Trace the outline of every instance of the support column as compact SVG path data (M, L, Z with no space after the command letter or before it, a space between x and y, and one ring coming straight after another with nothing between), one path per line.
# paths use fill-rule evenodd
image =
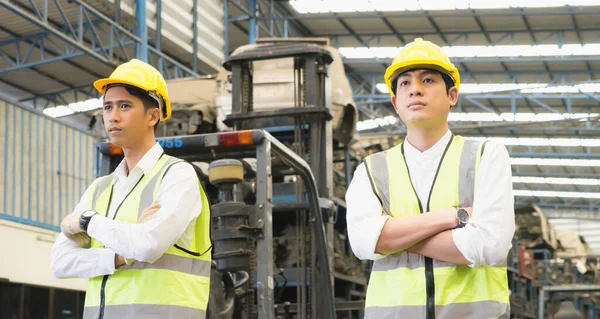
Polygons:
M141 39L141 43L138 44L136 48L136 58L144 62L148 62L148 39L146 21L146 0L136 0L136 22L137 20L136 35Z
M162 52L162 0L156 0L156 49L161 52ZM161 55L158 59L158 69L162 74L163 72L164 59Z
M192 46L193 50L192 67L193 70L196 74L198 71L198 56L197 58L198 50L198 29L197 25L198 15L197 8L198 4L198 0L193 0L193 4L192 13L193 17L192 28L193 33Z
M248 10L249 16L249 44L254 44L257 37L258 30L257 17L257 1L255 0L247 0Z
M228 10L228 0L223 0L223 18L224 28L223 33L224 45L223 49L224 57L226 57L229 55L228 50L229 52L228 45L228 27L229 23Z

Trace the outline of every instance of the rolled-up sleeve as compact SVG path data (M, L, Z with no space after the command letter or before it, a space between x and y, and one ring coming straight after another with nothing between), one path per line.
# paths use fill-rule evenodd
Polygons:
M357 168L345 196L347 208L347 219L349 242L354 253L360 260L377 260L386 256L375 253L375 248L383 227L389 216L382 214L382 206L372 189L364 164L360 164Z
M488 142L481 160L475 187L473 210L473 216L464 228L452 230L453 239L456 246L466 259L471 263L470 267L500 265L504 263L512 246L511 242L515 231L514 210L514 202L512 182L512 174L509 154L504 146L492 142Z
M103 248L91 248L83 247L68 238L61 232L52 247L51 254L51 268L55 277L60 278L92 278L98 276L114 274L115 270L114 260L115 258L115 253L109 249ZM88 188L73 211L80 212L88 208L88 201L90 194L89 188Z

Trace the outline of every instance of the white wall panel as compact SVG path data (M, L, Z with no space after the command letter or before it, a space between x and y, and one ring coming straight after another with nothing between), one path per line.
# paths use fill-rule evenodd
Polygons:
M60 123L55 120L7 102L0 101L0 143L2 150L0 157L0 218L57 230L63 216L71 212L88 186L93 180L92 172L93 166L92 162L94 138L90 135Z
M87 288L87 280L78 278L62 279L56 279L52 273L50 264L51 254L51 248L58 234L53 231L0 219L0 252L2 255L2 261L6 260L11 262L0 262L0 280L7 279L12 282L83 291Z

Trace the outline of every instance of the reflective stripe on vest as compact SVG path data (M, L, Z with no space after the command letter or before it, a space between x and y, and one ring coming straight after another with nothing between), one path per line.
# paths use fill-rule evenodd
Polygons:
M130 305L110 305L105 307L104 312L104 317L107 318L206 318L206 311L192 308L175 306L155 305L142 305L132 304ZM98 318L100 314L100 307L87 307L85 318Z
M476 267L460 266L433 259L435 318L501 318L509 313L509 294L506 267ZM400 252L375 261L373 265L367 292L365 317L370 318L426 318L426 293L425 256L407 252ZM484 143L454 136L441 161L428 201L422 208L428 207L431 212L454 206L472 207L476 178ZM365 159L365 165L374 191L381 203L383 212L394 217L404 217L421 214L420 203L411 183L410 176L402 151L402 144L389 150L371 155Z
M211 261L209 225L210 219L210 208L205 193L198 182L202 203L202 211L195 223L194 235L187 250L176 246L171 247L157 260L153 263L135 261L130 265L126 265L115 271L113 275L96 277L89 280L85 303L84 318L93 318L134 317L150 314L163 318L204 318L209 295ZM126 223L136 223L143 210L155 200L163 178L172 165L182 160L164 155L158 161L150 174L143 176L123 201L115 213L115 219ZM92 186L92 195L89 202L90 208L106 216L110 205L114 180L113 174L97 179ZM92 240L92 248L100 248L104 247L99 241Z

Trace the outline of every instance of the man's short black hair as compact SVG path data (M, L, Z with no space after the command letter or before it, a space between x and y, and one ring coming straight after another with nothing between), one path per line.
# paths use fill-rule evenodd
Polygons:
M426 70L434 72L440 74L445 84L447 93L449 93L450 89L455 86L455 84L452 78L448 75L437 70L433 69L426 69ZM391 81L392 92L396 95L397 85L397 84L399 77L403 75L407 72L414 71L415 69L411 70L409 70L398 75Z
M122 87L126 89L131 95L136 97L141 100L144 106L145 112L147 112L153 108L159 108L158 102L153 98L149 96L147 92L139 88L129 85L125 85L118 84L114 85L110 85L106 90L107 91L112 87ZM154 131L156 131L160 122L160 118L154 127Z

